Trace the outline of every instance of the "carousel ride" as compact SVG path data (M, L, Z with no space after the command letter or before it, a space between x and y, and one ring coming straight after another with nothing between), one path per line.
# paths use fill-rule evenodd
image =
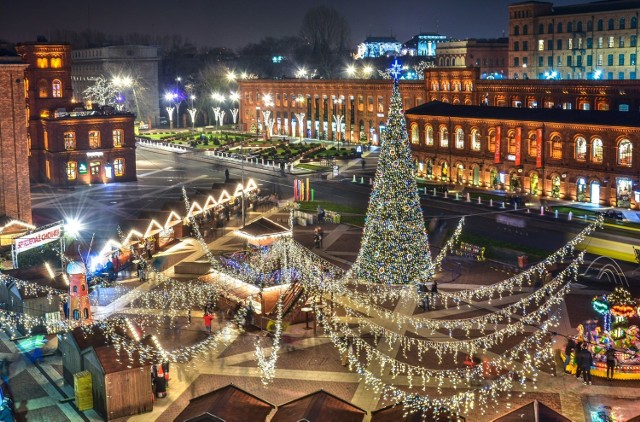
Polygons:
M228 287L229 280L261 287L275 285L287 286L275 303L269 349L256 341L255 355L265 386L275 379L285 323L285 296L291 285L301 288L326 335L348 363L348 367L388 403L401 403L408 412L442 409L461 414L473 411L486 412L514 389L533 388L539 375L554 365L550 340L560 319L558 309L576 277L584 256L574 248L603 223L600 219L588 225L571 241L541 262L518 274L496 283L466 290L438 292L438 303L445 308L458 309L518 296L508 305L462 319L430 318L426 315L414 315L413 310L425 294L417 291L417 284L434 278L447 254L451 252L463 228L463 219L439 255L433 256L430 251L419 199L399 88L396 80L393 89L388 126L384 136L359 254L354 266L346 273L299 244L288 234L281 235L267 246L259 245L253 252L220 258L212 254L200 233L197 221L193 221L194 232L211 264L213 274L205 280L178 281L157 272L152 289L128 292L130 309L135 309L146 326L176 318L193 308L202 308L223 299L241 304L246 303L246 298L236 297ZM125 359L139 356L157 361L188 363L229 344L243 328L248 307L239 305L231 321L206 338L193 344L165 348L157 344L144 343L126 334L131 328L131 320L114 313L89 324L81 319L49 322L14 314L1 317L6 325L45 325L49 332L64 332L80 326L90 335L96 326L111 339ZM553 265L563 268L541 289L533 289L534 283ZM42 289L49 295L69 294L23 281L25 288ZM464 364L468 357L473 357L482 364ZM185 194L185 208L192 208ZM390 309L389 303L403 304Z

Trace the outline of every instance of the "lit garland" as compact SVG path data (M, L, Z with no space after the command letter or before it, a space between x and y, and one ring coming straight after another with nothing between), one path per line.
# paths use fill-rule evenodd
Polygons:
M459 222L452 236L448 240L442 249L440 253L432 263L433 269L434 272L441 269L441 265L448 253L453 251L454 246L457 242L459 238L462 233L463 226L466 218L462 217Z

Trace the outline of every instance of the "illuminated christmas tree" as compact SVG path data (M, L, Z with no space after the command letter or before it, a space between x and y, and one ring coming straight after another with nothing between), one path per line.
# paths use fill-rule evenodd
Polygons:
M352 275L357 278L372 282L392 284L413 284L424 281L430 277L431 260L427 236L416 183L412 158L397 78L400 66L396 61L392 74L395 78L393 88L387 128L383 135L378 165L375 177L374 187L370 197L361 247L358 257L352 268Z

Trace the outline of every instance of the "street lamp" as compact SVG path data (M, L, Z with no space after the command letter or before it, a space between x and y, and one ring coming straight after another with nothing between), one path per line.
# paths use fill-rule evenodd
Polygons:
M269 110L262 110L263 117L264 123L268 131L267 133L270 140L272 132L274 121L273 119L270 119L271 111ZM271 94L264 94L262 98L264 106L267 108L273 106L273 102L272 99Z
M216 104L217 105L211 107L214 114L214 121L217 127L221 109L219 106L219 104L225 101L225 96L217 92L215 92L211 94L212 101L213 100ZM222 124L222 122L219 123Z
M169 93L165 93L165 100L173 104L176 110L176 128L179 128L179 108L182 101L179 94L175 92L167 92ZM167 110L168 112L168 108L167 106Z
M119 89L122 88L130 88L133 94L135 106L136 107L137 119L143 120L140 111L139 103L137 97L136 88L135 90L136 85L135 81L129 76L115 76L112 80L113 85Z
M341 109L343 101L342 98L336 98L333 100L334 106L334 111L333 118L338 134L337 133L338 150L342 149L341 148L340 144L342 132L342 127L344 115L340 113L335 113L336 109Z
M302 141L304 132L304 125L305 113L296 113L295 115L297 120L299 124L299 127L300 141Z
M194 106L194 100L196 99L195 95L191 95L190 97L191 103L191 108L188 108L187 110L191 118L192 124L192 129L195 129L195 118L197 111L197 110Z
M237 130L237 120L239 109L240 108L235 107L230 109L230 111L232 115L233 120L233 124L236 130ZM233 105L233 102L239 103L240 95L236 92L231 92L229 95L230 105Z

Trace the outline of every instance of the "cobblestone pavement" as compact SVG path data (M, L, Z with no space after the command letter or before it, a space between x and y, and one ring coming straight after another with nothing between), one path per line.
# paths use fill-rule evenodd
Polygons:
M304 323L289 326L287 332L293 339L292 348L281 348L275 380L267 387L262 384L254 353L256 341L261 343L269 354L270 339L258 331L239 334L229 346L185 365L172 365L171 378L166 398L156 400L153 412L124 419L132 421L170 421L181 412L192 398L232 383L276 405L317 390L321 388L369 411L388 405L353 373L341 365L339 352L319 330L307 329ZM592 386L585 386L572 376L564 375L558 362L542 371L535 389L514 389L510 398L502 397L497 407L464 415L468 421L488 421L536 398L576 422L591 421L590 412L600 405L610 405L623 421L640 414L640 405L637 401L640 382L606 381L595 378ZM63 400L73 396L72 387L63 384L60 355L45 356L42 363L33 364L18 354L14 343L3 334L0 344L2 351L12 357L10 385L15 401L19 420L73 421L102 419L93 411L78 413L72 403ZM313 227L295 227L295 238L321 256L346 269L356 257L362 230L348 225L326 225L323 249L313 249ZM488 263L480 263L456 258L448 268L454 268L439 275L441 290L456 290L497 282L511 275L507 267ZM389 309L409 315L433 318L466 318L505 306L521 297L517 294L497 301L447 309L440 308L424 313L416 304L404 301L384 305ZM577 286L561 307L562 320L558 334L574 334L576 326L590 316L590 300L596 292ZM201 319L194 311L192 324L179 318L177 330L157 329L161 342L188 343L200 339L204 331ZM419 363L417 352L402 356L396 344L390 352L385 342L379 342L378 349L408 363ZM182 248L175 248L187 259L198 259L202 254L197 243L187 239ZM217 251L231 250L239 246L229 235L211 241L209 248ZM98 310L102 312L130 312L125 299ZM393 383L404 389L408 388L407 377L397 377ZM436 360L424 356L419 364L440 367ZM407 334L426 337L446 336L441 333L415 333L405 330ZM153 288L152 283L142 283L137 288ZM562 338L557 336L558 348L564 347ZM443 363L443 367L455 365L452 361ZM214 329L226 323L216 321ZM172 267L165 272L172 276Z

